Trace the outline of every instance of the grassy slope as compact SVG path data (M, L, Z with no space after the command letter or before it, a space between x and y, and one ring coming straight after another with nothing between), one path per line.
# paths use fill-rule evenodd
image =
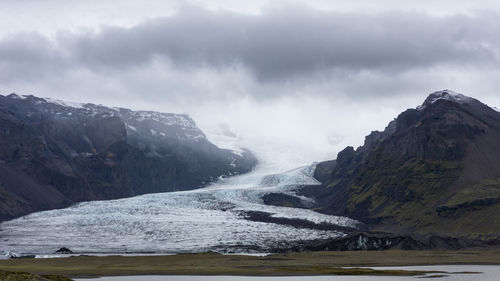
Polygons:
M349 189L350 195L347 201L347 209L352 213L363 211L367 212L370 219L381 219L379 223L374 226L373 231L380 231L402 233L418 233L425 234L432 233L447 236L463 236L476 239L496 239L499 235L497 231L500 227L500 204L489 204L481 205L481 201L500 198L500 180L486 179L481 182L468 186L461 186L457 188L454 184L458 178L461 168L459 163L449 161L411 160L399 163L395 163L381 157L374 163L364 165L355 172ZM335 182L329 182L327 188L335 188ZM449 210L444 212L437 212L439 207Z
M163 275L167 274L214 275L262 275L266 276L281 275L321 275L325 274L358 275L412 275L418 273L399 271L385 271L380 272L361 269L344 270L338 267L357 267L444 264L500 264L500 249L485 251L392 251L319 252L282 254L261 257L209 254L188 254L165 256L144 256L126 257L120 256L94 257L88 256L53 259L36 259L8 260L0 261L0 270L32 272L38 274L58 274L68 276L101 276L124 275Z
M68 278L63 276L57 275L43 275L41 276L36 274L32 274L27 272L18 272L0 271L0 280L7 281L70 281L72 280Z
M355 151L351 148L343 151L338 155L335 167L328 163L319 163L315 175L326 187L319 197L324 212L354 217L366 222L372 226L372 230L405 234L413 233L485 239L500 239L500 153L500 115L483 104L475 101L464 105L442 100L428 105L424 110L407 110L398 116L394 133L377 142L373 140L378 134L368 136L364 147Z

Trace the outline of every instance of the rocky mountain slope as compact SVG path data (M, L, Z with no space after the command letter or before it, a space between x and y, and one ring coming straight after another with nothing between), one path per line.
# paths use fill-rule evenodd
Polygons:
M322 186L305 189L303 193L316 197L319 209L324 212L356 218L368 224L372 230L404 234L416 233L479 239L498 239L500 235L500 173L500 113L477 100L463 95L444 90L431 94L420 107L404 111L381 132L375 131L366 137L364 145L356 149L348 147L339 153L336 160L318 163L314 176L322 182Z
M194 189L205 185L221 176L227 176L248 172L254 167L257 161L249 151L239 152L221 149L209 142L205 135L187 115L113 108L91 104L73 104L55 100L12 94L7 96L0 95L0 221L40 210L64 207L79 201L111 199L150 193Z

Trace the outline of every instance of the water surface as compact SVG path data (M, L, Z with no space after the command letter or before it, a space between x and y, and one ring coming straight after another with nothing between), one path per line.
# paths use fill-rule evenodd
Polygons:
M131 281L135 280L154 281L234 281L318 281L378 281L387 280L389 281L422 280L422 277L430 277L438 275L446 275L439 278L428 278L430 279L448 281L488 281L499 280L500 272L500 266L468 265L440 265L436 266L416 266L394 267L376 267L375 269L419 270L428 271L444 271L452 273L463 272L478 272L480 273L454 274L429 274L425 276L358 276L297 276L275 277L260 277L238 276L180 276L176 275L168 276L136 276L114 277L106 277L95 279L75 279L81 281L93 281Z

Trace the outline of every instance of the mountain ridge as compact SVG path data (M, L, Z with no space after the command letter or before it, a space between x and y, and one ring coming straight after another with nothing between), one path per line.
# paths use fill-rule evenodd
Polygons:
M356 149L350 146L339 152L336 160L319 163L315 171L315 177L322 182L322 186L305 188L302 192L317 199L317 207L321 212L352 217L369 224L373 231L407 234L436 234L446 236L486 239L497 239L500 235L500 218L496 215L500 208L500 113L477 100L448 90L444 90L430 94L423 104L415 109L409 109L403 112L381 132L375 131L366 137L364 145Z
M148 193L193 189L204 186L222 176L228 176L249 172L258 162L250 151L237 152L219 148L210 142L188 115L114 108L92 104L78 104L44 99L33 96L10 95L0 97L0 221L40 210L65 207L76 202L122 198Z

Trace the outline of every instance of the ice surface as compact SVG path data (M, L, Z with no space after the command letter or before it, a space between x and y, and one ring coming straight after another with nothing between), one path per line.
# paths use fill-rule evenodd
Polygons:
M26 254L50 254L62 247L66 247L76 252L95 253L153 252L157 253L196 252L212 250L227 252L266 252L281 245L288 245L294 241L338 237L344 234L338 232L295 227L270 223L252 221L245 219L245 212L252 211L266 212L275 217L307 220L316 223L327 223L345 226L356 227L358 222L349 218L325 215L305 209L271 206L263 205L262 196L271 192L280 192L293 195L298 186L305 184L319 184L312 176L315 164L298 167L294 166L309 160L291 146L267 140L242 143L251 148L261 161L257 168L248 174L222 179L206 188L190 191L152 194L117 200L86 202L64 209L39 212L0 224L0 250Z

